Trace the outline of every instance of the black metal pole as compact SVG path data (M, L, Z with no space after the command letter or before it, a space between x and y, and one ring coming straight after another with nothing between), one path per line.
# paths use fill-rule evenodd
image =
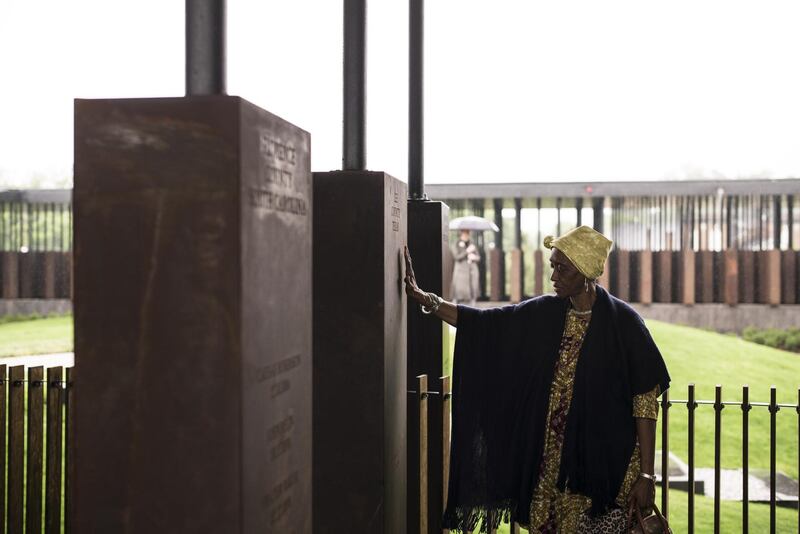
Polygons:
M226 90L225 38L226 16L226 0L186 0L185 5L186 41L186 96L224 94Z
M409 197L413 200L425 200L424 185L424 97L423 93L424 75L424 0L409 0L409 133L408 163Z
M343 81L343 170L365 170L366 166L366 0L344 0L344 46Z

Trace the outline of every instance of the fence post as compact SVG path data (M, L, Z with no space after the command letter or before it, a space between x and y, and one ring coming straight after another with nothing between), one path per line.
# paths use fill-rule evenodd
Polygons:
M0 365L0 534L5 534L6 510L6 479L7 473L6 452L6 428L7 414L6 397L8 380L6 372L7 368L6 365Z
M688 414L688 467L689 471L688 476L688 530L689 534L694 534L694 515L695 481L694 448L695 442L694 438L695 422L695 411L697 404L695 401L695 384L688 384L688 400L687 404Z
M28 405L27 452L26 511L26 532L35 533L41 532L42 526L42 491L43 457L44 394L44 374L42 366L28 368Z
M742 514L742 533L747 534L749 529L749 413L752 407L749 401L749 386L744 384L742 395L742 443L743 447L742 454L743 477Z
M8 441L9 445L8 468L8 513L7 524L9 533L23 532L24 478L24 397L25 388L24 366L15 366L10 368L9 417L9 431Z
M721 413L724 408L722 401L722 386L718 384L715 389L715 401L714 405L715 415L714 459L714 481L715 485L714 494L714 533L719 534L720 530L720 485L721 479L720 475L721 463Z
M447 499L449 479L450 450L451 430L450 409L451 411L451 380L450 376L441 376L442 412L442 456L443 460L442 487L442 509L445 510L447 506ZM448 528L443 530L445 533L449 532Z
M665 518L668 518L669 510L668 511L669 499L669 430L669 409L672 405L669 401L669 390L663 392L662 397L662 444L661 442L662 452L661 464L662 488L661 511Z
M770 534L776 533L776 416L780 408L777 404L776 393L776 387L771 385L770 392L770 403L769 407L770 417Z
M418 376L419 422L419 463L420 467L419 486L419 505L420 515L419 519L420 533L428 533L428 496L427 492L428 488L428 376L423 374Z
M45 505L45 534L60 534L61 526L61 503L62 457L62 426L63 422L62 413L63 402L62 397L62 367L56 367L47 369L47 439Z

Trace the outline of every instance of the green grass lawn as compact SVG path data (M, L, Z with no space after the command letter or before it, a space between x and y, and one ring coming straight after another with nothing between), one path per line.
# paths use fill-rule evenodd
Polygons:
M750 385L750 402L769 402L770 386L776 385L779 403L797 404L800 384L800 355L747 342L733 336L654 321L646 321L666 361L672 380L670 395L672 399L687 399L687 385L694 382L697 400L713 400L717 383L723 386L723 401L741 401L742 384ZM798 478L798 413L793 409L784 408L777 415L777 469L794 478ZM722 433L721 452L723 468L739 468L742 464L742 410L736 406L727 406L722 412ZM769 469L769 411L764 407L753 407L750 413L750 447L749 460L751 469ZM714 467L714 411L712 406L702 405L697 408L695 432L696 439L695 458L697 467ZM670 411L670 449L686 462L688 446L687 440L688 414L685 405L674 404ZM673 489L670 493L670 516L675 532L686 532L687 494ZM696 532L713 532L713 497L696 496ZM741 503L724 501L721 506L722 533L741 531ZM768 532L769 509L767 505L750 504L750 526L753 532ZM778 532L797 531L797 510L778 509ZM661 447L661 429L659 424L656 447ZM451 354L455 336L452 330L449 341ZM445 361L446 375L449 371L450 358Z
M0 324L0 356L15 356L64 352L73 351L73 321L71 315L12 322Z

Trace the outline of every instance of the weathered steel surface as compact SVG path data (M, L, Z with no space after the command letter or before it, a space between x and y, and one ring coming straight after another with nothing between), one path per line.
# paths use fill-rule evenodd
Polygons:
M773 250L758 251L757 256L757 270L758 302L771 305L779 305L781 300L781 251Z
M237 97L213 96L184 98L77 101L75 123L75 293L76 363L82 368L74 408L74 526L76 532L310 532L311 332L311 197L309 134Z
M672 271L672 251L659 251L655 253L656 258L656 262L654 266L655 279L657 282L655 297L655 302L668 303L672 302L672 284L673 280Z
M407 414L406 305L403 288L403 247L406 242L407 189L404 183L380 172L340 171L314 174L314 393L313 463L314 467L314 532L318 534L349 532L406 533L407 466Z
M750 250L739 250L738 255L739 285L739 302L744 303L756 303L756 297L755 260L755 252Z
M781 252L781 276L782 292L781 301L785 304L795 304L797 300L797 252L792 250L786 250Z
M639 301L643 304L651 304L653 301L653 279L654 275L653 266L653 253L649 250L641 250L638 256L638 291Z
M695 279L696 285L697 302L704 303L710 303L714 301L714 252L709 250L701 250L696 253L697 266Z
M617 250L614 257L615 261L613 271L614 275L613 292L617 297L624 301L629 301L631 298L630 275L630 261L631 263L630 251L626 250Z
M544 280L545 276L544 263L544 252L538 248L533 254L534 280L534 296L538 296L544 294Z
M696 300L695 281L695 251L691 250L682 250L680 253L680 269L679 273L680 279L680 291L681 303L687 305L694 304Z
M724 253L724 303L733 306L739 304L739 255L737 249L727 249Z
M521 301L523 297L522 290L522 250L518 248L513 248L510 252L511 263L510 282L510 298L511 302L516 303Z
M0 276L2 276L2 287L0 293L4 299L11 299L18 298L19 294L19 271L18 252L0 251Z
M503 251L498 248L492 248L489 252L491 288L490 291L490 300L494 302L498 302L502 300L504 294L502 269L503 267L502 257Z
M415 272L419 287L442 296L446 275L446 259L449 255L449 208L445 203L426 201L409 201L407 206L408 214L407 219L408 243L413 259ZM418 375L426 375L434 386L443 374L443 349L448 345L446 337L449 331L438 318L422 314L418 305L412 303L407 308L407 384L414 384ZM415 488L419 487L419 423L416 397L409 395L407 411L408 451L408 500L407 523L409 533L418 532L420 514L419 495ZM427 485L428 502L427 523L431 530L440 531L443 508L441 492L443 455L442 447L434 446L427 449L428 480ZM431 443L442 443L442 410L434 408L442 399L435 396L429 401L432 407L428 414L427 430Z

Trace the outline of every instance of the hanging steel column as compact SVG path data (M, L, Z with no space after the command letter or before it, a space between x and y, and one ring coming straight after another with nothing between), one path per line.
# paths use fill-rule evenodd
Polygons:
M185 50L186 58L186 96L225 94L226 87L225 39L226 15L226 0L186 0L185 6L186 44Z
M410 0L409 5L409 136L408 163L409 196L411 200L420 200L426 198L424 191L424 96L423 92L424 80L424 0Z
M365 170L366 164L366 0L344 0L344 48L343 71L343 170Z

